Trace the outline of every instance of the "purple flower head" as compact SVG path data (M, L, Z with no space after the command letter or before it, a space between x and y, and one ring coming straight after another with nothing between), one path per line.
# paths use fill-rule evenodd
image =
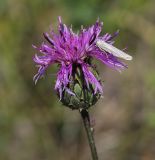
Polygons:
M55 86L55 90L59 93L60 99L62 98L62 94L65 89L69 94L74 96L74 92L70 90L68 86L72 79L72 75L74 74L76 66L80 67L86 86L88 89L90 84L94 86L94 94L103 92L101 84L99 80L93 72L91 71L92 65L90 61L93 57L94 58L99 60L108 66L119 71L127 67L128 66L118 60L118 57L128 60L125 56L128 56L131 60L131 57L123 52L114 47L113 44L114 43L113 38L117 36L118 32L113 35L107 33L100 37L101 28L102 30L103 23L97 20L95 24L90 27L86 29L82 28L79 33L74 33L71 27L67 27L66 25L62 23L60 16L58 19L59 24L58 27L58 33L56 33L52 30L49 34L44 32L44 38L47 40L39 47L32 46L42 53L41 55L35 55L33 59L39 68L38 73L34 77L35 83L43 76L47 68L51 65L55 63L59 64L60 68L57 74L57 78Z

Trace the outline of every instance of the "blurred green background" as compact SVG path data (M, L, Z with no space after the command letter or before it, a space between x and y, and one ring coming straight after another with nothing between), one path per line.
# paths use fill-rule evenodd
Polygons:
M155 160L155 8L155 0L149 0L70 0L0 0L0 160L85 160L90 159L90 153L83 126L78 111L73 111L61 105L54 92L54 84L56 77L57 66L52 66L44 79L40 80L35 87L32 78L37 71L31 57L37 52L32 48L32 44L39 45L43 40L42 33L48 31L51 25L56 29L57 21L57 17L61 15L64 23L73 25L74 32L78 30L82 24L86 27L94 23L98 17L104 22L103 33L109 32L113 33L120 28L120 34L116 39L116 46L121 49L128 45L128 51L133 57L133 61L128 63L129 68L123 72L121 74L108 68L104 65L99 67L100 74L104 82L104 98L99 101L90 111L93 119L95 117L95 138L100 160ZM101 66L101 62L97 64Z

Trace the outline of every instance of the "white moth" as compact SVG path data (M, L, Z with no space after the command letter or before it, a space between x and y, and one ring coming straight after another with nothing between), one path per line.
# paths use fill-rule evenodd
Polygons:
M132 56L131 56L120 50L110 44L109 44L104 41L100 39L96 41L96 45L102 50L108 52L117 57L120 58L127 60L132 60Z

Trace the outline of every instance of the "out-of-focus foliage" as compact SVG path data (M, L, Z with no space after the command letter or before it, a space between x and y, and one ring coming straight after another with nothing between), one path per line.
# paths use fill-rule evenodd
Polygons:
M0 159L5 160L68 160L84 160L89 159L90 153L80 117L77 111L72 111L62 106L56 96L53 88L56 76L57 66L53 66L44 79L40 80L37 86L34 85L32 78L37 71L32 60L35 50L30 46L33 44L39 45L43 40L42 33L49 30L51 24L56 29L57 18L60 14L67 25L72 24L75 31L82 25L87 26L93 24L98 17L104 22L103 33L116 31L119 28L120 34L116 40L116 45L120 48L128 46L128 50L133 57L133 61L129 64L129 68L121 74L111 70L105 66L99 67L101 76L104 81L104 98L100 100L98 104L90 110L95 118L96 123L95 128L95 137L100 159L113 160L155 160L155 18L155 0L149 0L79 0L75 1L71 0L64 0L60 1L54 0L0 0Z

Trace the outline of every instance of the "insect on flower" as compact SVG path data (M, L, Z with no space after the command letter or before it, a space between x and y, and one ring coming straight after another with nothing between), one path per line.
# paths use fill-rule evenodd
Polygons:
M96 45L102 50L108 52L117 57L120 58L127 60L132 60L132 56L131 56L120 50L110 44L109 44L104 41L99 39L98 41L97 39Z
M37 65L39 67L38 72L34 77L35 83L41 78L49 67L53 64L58 64L59 70L57 74L57 79L55 85L55 89L58 95L61 102L65 105L73 109L76 109L85 107L89 107L95 104L102 94L103 93L102 84L98 73L96 68L92 63L92 59L97 59L111 68L115 69L119 71L127 68L127 65L121 62L118 58L122 58L126 60L130 60L133 58L127 54L113 46L114 41L113 40L118 34L118 32L114 33L114 35L107 33L105 35L99 36L102 29L103 23L97 20L95 24L90 27L86 28L82 27L79 33L74 33L71 26L69 27L62 23L61 16L58 19L58 33L54 33L53 28L50 34L46 33L43 34L46 41L39 47L33 46L41 55L36 54L33 58L34 61Z

